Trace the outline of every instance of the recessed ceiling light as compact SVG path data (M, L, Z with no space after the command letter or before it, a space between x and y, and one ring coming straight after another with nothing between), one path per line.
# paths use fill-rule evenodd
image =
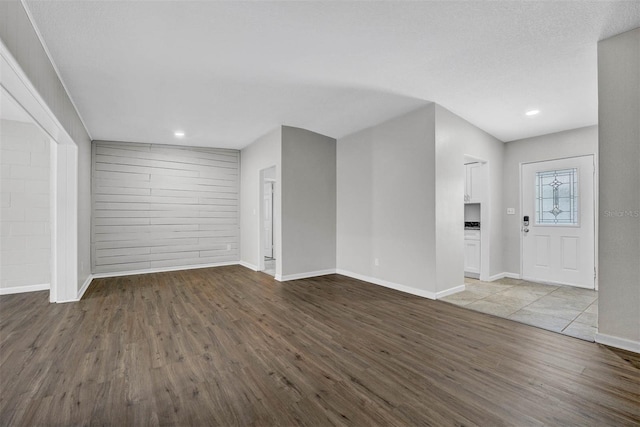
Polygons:
M185 133L182 131L178 131L174 132L174 135L179 138L181 138L185 136Z
M535 110L530 110L525 113L526 116L534 116L540 113L540 110L534 109Z

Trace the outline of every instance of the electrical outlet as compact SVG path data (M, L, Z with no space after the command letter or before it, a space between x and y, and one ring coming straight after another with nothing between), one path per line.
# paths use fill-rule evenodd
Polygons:
M507 215L515 215L515 208L507 208Z
M379 260L378 258L374 258L374 264L375 266L379 266Z

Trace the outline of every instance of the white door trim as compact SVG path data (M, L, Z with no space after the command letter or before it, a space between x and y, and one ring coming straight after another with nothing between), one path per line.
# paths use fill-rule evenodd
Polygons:
M522 191L523 177L523 166L559 160L574 159L586 157L590 157L593 161L594 174L593 179L593 204L594 226L593 234L594 256L594 289L598 291L598 276L597 274L598 266L598 196L597 192L598 186L598 169L597 156L594 154L581 154L583 155L567 156L548 159L544 159L528 162L520 162L519 167L519 226L522 226L522 217L524 209L524 203ZM522 231L519 232L520 240L520 278L524 278L524 237ZM543 283L554 285L560 284L555 282L547 281Z
M50 196L52 210L51 221L52 243L50 302L76 301L78 299L77 280L78 275L77 268L77 215L78 193L77 173L78 169L78 152L76 144L47 105L3 42L0 39L0 86L2 90L2 96L10 96L30 115L33 120L55 143L51 147L51 170L52 190Z

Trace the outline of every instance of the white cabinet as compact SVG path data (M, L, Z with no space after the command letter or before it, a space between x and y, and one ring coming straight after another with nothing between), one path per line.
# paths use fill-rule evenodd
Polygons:
M464 203L481 203L483 198L484 180L484 165L481 163L470 163L465 165L465 188Z
M481 253L480 230L465 230L464 249L464 272L467 273L480 274Z

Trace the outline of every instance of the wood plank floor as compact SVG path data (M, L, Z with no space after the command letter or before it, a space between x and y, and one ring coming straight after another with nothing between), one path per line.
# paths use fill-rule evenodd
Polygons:
M392 425L525 426L534 425L627 426L640 424L640 372L635 355L447 304L405 294L338 275L281 283L269 276L237 266L95 280L80 303L48 304L48 292L0 296L0 425L200 425L359 426Z

